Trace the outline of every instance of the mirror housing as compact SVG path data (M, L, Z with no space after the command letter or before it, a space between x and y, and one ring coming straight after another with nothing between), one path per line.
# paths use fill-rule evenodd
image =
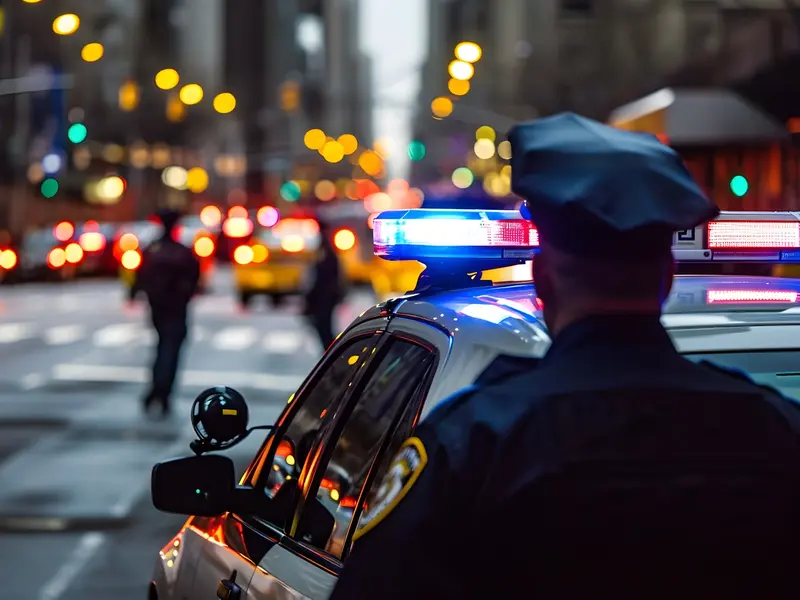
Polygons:
M159 511L175 514L212 517L221 515L233 508L236 485L234 462L227 457L218 455L207 455L175 459L155 464L151 474L151 496L154 507Z

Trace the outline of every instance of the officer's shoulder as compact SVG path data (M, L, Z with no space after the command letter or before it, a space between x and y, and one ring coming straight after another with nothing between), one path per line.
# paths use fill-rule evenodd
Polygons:
M775 388L755 381L746 373L742 370L724 366L711 361L701 360L697 364L701 367L709 370L717 374L723 375L744 383L757 389L766 394L777 396L783 398L783 394Z

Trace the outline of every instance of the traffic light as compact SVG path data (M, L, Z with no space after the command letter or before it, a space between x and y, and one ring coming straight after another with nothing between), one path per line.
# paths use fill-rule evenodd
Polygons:
M736 175L731 179L730 184L730 188L733 194L738 197L743 197L748 192L749 188L749 184L747 180L744 176L740 175Z
M88 131L85 125L81 123L72 123L69 128L67 134L69 141L75 144L79 144L86 140L88 133Z

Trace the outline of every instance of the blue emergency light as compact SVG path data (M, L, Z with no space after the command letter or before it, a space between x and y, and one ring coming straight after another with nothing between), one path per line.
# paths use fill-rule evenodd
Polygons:
M796 263L800 262L800 213L792 212L745 212L723 211L716 219L692 229L676 232L673 241L673 254L678 262L696 262L717 261L773 263L777 262Z

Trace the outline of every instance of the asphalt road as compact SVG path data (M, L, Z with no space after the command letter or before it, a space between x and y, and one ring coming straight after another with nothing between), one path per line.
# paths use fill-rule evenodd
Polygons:
M0 557L3 598L24 597L38 600L145 599L148 579L159 549L172 536L184 519L155 512L149 500L149 475L152 464L162 458L187 454L192 436L188 416L192 400L202 389L219 384L234 386L246 396L251 409L251 424L272 422L322 352L318 341L299 315L299 305L276 309L260 305L245 313L235 304L228 272L219 271L212 292L194 302L190 339L185 350L174 415L168 422L153 422L140 413L139 401L147 382L153 336L148 327L146 307L126 304L117 281L88 281L65 284L34 284L0 287ZM337 320L341 328L375 300L367 293L355 293L340 308ZM242 470L253 456L264 437L256 434L229 452Z

